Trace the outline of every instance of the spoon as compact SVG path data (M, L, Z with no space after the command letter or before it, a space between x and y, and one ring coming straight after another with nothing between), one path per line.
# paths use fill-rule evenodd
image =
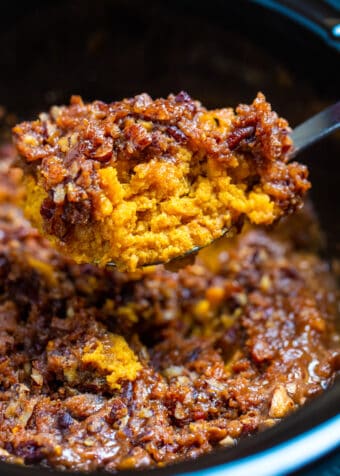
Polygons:
M339 101L320 112L296 127L291 134L291 137L293 141L293 148L289 159L296 157L299 153L328 135L340 127L340 101ZM172 271L175 271L184 266L193 262L197 254L201 249L214 243L214 242L227 235L232 230L226 229L221 231L221 235L206 245L202 246L196 246L186 252L182 255L174 258L171 261L164 263L160 261L146 264L142 267L164 264L166 268ZM113 261L106 264L109 267L117 267Z
M304 122L293 130L291 137L293 141L294 147L291 154L291 158L295 157L299 153L314 143L322 139L340 127L340 101L339 101L320 112Z

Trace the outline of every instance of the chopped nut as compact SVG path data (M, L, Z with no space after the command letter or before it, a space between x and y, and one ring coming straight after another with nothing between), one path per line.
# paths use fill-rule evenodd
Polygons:
M266 418L260 425L260 429L263 430L269 428L273 426L277 423L277 420L276 420L272 418Z
M69 383L71 383L75 381L77 377L77 372L75 368L71 367L69 368L65 368L64 371L64 375L66 379Z
M228 435L223 439L219 441L219 444L226 447L233 446L235 445L236 441L235 439Z
M141 410L140 410L138 414L139 418L150 418L153 414L152 410L150 409L145 408Z
M259 285L261 290L265 292L269 290L271 286L271 280L269 276L265 274L266 275L263 275L260 281L260 283Z
M245 306L247 304L248 298L247 300L247 295L244 293L239 293L235 294L235 297L240 306Z
M274 391L269 412L269 416L273 418L282 418L288 414L294 407L294 401L289 397L285 388L283 385L279 385Z
M179 420L182 420L186 417L185 412L181 403L179 402L177 402L174 414L175 418Z
M63 137L59 139L58 144L62 152L66 153L69 149L69 141L67 137Z
M38 370L33 367L31 375L31 377L37 385L42 386L43 384L43 376L38 371Z
M25 362L24 365L24 370L26 375L29 376L31 373L31 362Z
M183 374L184 368L181 366L171 366L164 370L164 375L168 378L177 377Z
M73 318L75 314L73 307L68 307L66 313L66 314L68 318Z
M11 454L9 452L2 448L0 448L0 457L7 457Z
M88 438L84 440L84 445L88 447L94 446L94 441L92 439Z
M54 188L53 199L56 204L61 204L64 202L66 193L65 188L63 184L59 184Z
M293 383L288 383L286 384L286 388L289 394L294 395L296 391L297 386L296 383L292 382Z
M179 375L177 379L177 383L182 386L188 384L189 380L189 378L188 377L184 375Z
M50 114L53 119L56 120L58 117L62 112L62 108L61 108L57 106L52 106L52 108L50 110Z
M37 138L29 134L26 134L23 139L25 144L31 146L35 147L39 145Z

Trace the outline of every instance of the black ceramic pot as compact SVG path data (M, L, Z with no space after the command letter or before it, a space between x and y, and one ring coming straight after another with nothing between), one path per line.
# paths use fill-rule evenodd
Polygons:
M174 0L167 2L152 0L145 2L117 0L80 0L48 2L44 0L21 4L8 2L2 5L0 36L0 103L18 118L29 118L53 104L67 102L71 94L80 94L86 99L114 100L144 91L156 96L184 89L210 107L217 107L250 101L258 90L262 90L278 112L289 119L292 127L339 98L340 52L340 5L338 0L320 1L267 0L209 1ZM157 476L198 471L200 475L254 474L259 475L286 474L335 449L340 443L340 383L338 379L333 387L275 427L241 442L236 448L219 450L197 459L161 469L141 471ZM311 195L327 239L325 254L330 261L336 257L340 234L340 222L337 214L339 205L340 139L333 135L300 157L310 166L313 188ZM19 467L0 463L0 474L11 476L42 476L61 474L41 468Z

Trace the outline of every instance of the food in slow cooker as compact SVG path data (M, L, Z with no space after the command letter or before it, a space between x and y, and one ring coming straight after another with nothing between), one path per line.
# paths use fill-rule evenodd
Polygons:
M241 225L245 216L254 224L271 224L274 220L299 208L304 194L309 187L307 168L295 162L288 162L292 145L287 121L278 117L260 92L251 105L239 105L234 112L231 108L208 110L186 93L182 92L164 99L153 100L146 94L108 104L98 101L85 105L79 96L72 98L70 106L52 107L49 113L42 113L36 121L21 123L14 128L14 137L26 178L27 198L24 206L26 216L59 250L79 263L94 263L102 266L113 261L120 270L133 270L146 264L161 262L165 263L197 247L205 246L228 230L230 234Z
M19 174L7 171L5 165L11 161L10 150L6 145L0 175L0 395L0 458L4 461L63 469L92 470L99 468L114 472L119 469L160 466L206 453L215 448L235 445L239 440L275 424L330 386L340 366L339 337L335 328L337 300L335 282L328 265L317 256L310 242L315 235L316 223L308 209L296 216L292 216L273 231L249 228L240 235L200 254L196 263L174 274L159 266L129 274L85 264L80 265L60 254L23 218L21 210L15 203L22 191L18 186Z

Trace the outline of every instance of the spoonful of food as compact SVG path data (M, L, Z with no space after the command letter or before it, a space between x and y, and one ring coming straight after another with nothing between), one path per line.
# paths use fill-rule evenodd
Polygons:
M222 236L234 234L240 229L245 219L255 224L267 225L301 207L304 195L310 186L307 167L291 160L299 151L339 126L339 103L327 109L295 129L292 134L286 120L278 116L260 92L251 105L239 105L235 111L231 108L208 110L184 92L154 101L146 94L108 104L98 101L86 104L77 96L72 96L70 106L52 107L49 113L42 113L37 120L14 126L13 135L18 154L18 164L23 168L27 194L23 208L27 217L58 249L78 262L114 266L123 271L132 271L146 265L179 263L178 259L187 259Z
M291 159L297 156L302 151L330 134L340 127L340 101L339 101L320 112L296 127L290 134L290 136L293 142L293 146L288 157ZM197 255L197 253L204 247L197 247L191 249L182 256L177 257L167 264L172 269L176 270L184 265ZM228 234L228 230L225 230L215 241ZM109 265L115 266L115 263L109 263ZM208 246L214 242L205 245Z

